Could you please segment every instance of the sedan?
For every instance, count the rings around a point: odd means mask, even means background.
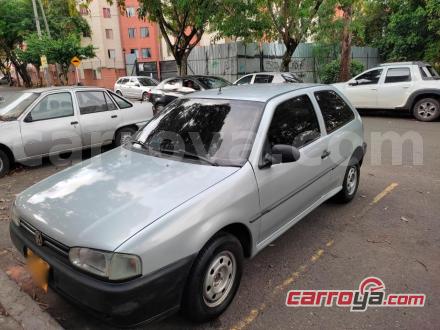
[[[303,82],[298,76],[293,73],[287,72],[262,72],[260,73],[256,73],[248,74],[235,81],[233,85],[261,84],[272,83],[301,83]]]
[[[155,79],[147,77],[141,76],[129,76],[127,77],[122,77],[117,80],[114,87],[114,92],[121,96],[147,101],[148,99],[148,94],[151,90],[153,88],[159,84]]]

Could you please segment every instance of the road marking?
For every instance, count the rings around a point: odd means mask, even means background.
[[[296,281],[299,277],[307,272],[313,264],[314,264],[324,255],[325,251],[324,249],[320,248],[309,258],[309,262],[298,267],[298,269],[292,273],[280,284],[275,287],[269,297],[269,301],[277,297],[280,292]],[[253,323],[256,319],[267,307],[266,303],[262,303],[258,308],[253,309],[241,320],[231,327],[231,330],[242,330],[246,328]],[[330,240],[324,245],[329,248],[334,244],[334,240]]]
[[[377,203],[392,191],[400,184],[393,182],[395,183],[392,183],[387,187],[380,193],[376,196],[370,204],[371,205],[373,205]]]

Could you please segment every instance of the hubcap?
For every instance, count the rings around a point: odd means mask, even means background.
[[[224,302],[230,292],[235,281],[236,273],[236,261],[234,255],[228,251],[223,251],[216,256],[208,268],[204,281],[203,292],[203,298],[206,305],[212,308],[218,306]]]
[[[426,119],[428,119],[433,116],[435,115],[438,110],[437,105],[431,102],[423,102],[418,106],[417,111],[420,116]]]
[[[352,195],[354,192],[356,188],[357,182],[357,171],[356,167],[351,167],[349,170],[347,177],[347,184],[346,182],[347,187],[347,191],[349,195]]]
[[[132,134],[131,132],[122,132],[121,137],[121,145],[125,145],[127,143],[131,140]]]

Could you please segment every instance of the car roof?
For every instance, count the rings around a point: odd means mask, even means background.
[[[392,66],[399,65],[416,65],[420,67],[421,66],[430,66],[430,64],[425,62],[419,61],[408,61],[406,62],[392,62],[380,64],[380,67]]]
[[[106,88],[90,86],[54,86],[56,87],[51,87],[35,88],[31,89],[23,90],[23,92],[38,93],[44,93],[54,91],[74,91],[95,90],[107,90]]]
[[[322,86],[324,85],[316,84],[293,83],[289,84],[282,83],[278,84],[260,84],[246,85],[230,86],[219,89],[219,88],[197,92],[186,95],[185,98],[201,98],[224,99],[229,99],[253,101],[266,102],[275,97],[286,93],[318,86]]]

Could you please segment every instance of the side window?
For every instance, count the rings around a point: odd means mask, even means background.
[[[254,83],[271,83],[274,77],[273,75],[269,75],[257,74],[255,77]]]
[[[165,82],[163,86],[164,89],[176,89],[182,86],[182,82],[181,79],[172,79],[170,80]]]
[[[112,97],[119,107],[120,109],[124,109],[129,108],[133,106],[131,103],[124,99],[112,92],[109,92]]]
[[[376,84],[379,82],[383,69],[378,69],[367,72],[356,78],[357,84],[358,85],[367,85]]]
[[[250,84],[252,80],[253,75],[250,75],[246,76],[237,81],[236,85],[239,85]]]
[[[387,72],[385,80],[385,83],[390,83],[407,82],[411,81],[411,76],[410,69],[408,68],[389,68]]]
[[[81,115],[89,114],[93,113],[97,113],[116,109],[115,105],[107,95],[102,91],[87,91],[83,92],[78,92],[76,93],[80,110]]]
[[[73,116],[74,112],[73,104],[71,94],[67,92],[61,93],[51,94],[43,98],[34,108],[30,113],[28,117],[30,121],[35,121],[52,119]]]
[[[276,107],[268,133],[268,141],[271,147],[277,144],[285,144],[300,148],[317,139],[321,136],[318,120],[312,103],[308,96],[303,95],[287,100]]]
[[[183,87],[185,87],[193,89],[197,91],[200,91],[201,89],[199,85],[195,82],[189,79],[184,79],[183,82]]]
[[[315,93],[315,97],[318,103],[325,122],[326,129],[329,134],[354,119],[354,114],[352,110],[348,104],[335,92],[330,90],[328,91],[320,91]]]

